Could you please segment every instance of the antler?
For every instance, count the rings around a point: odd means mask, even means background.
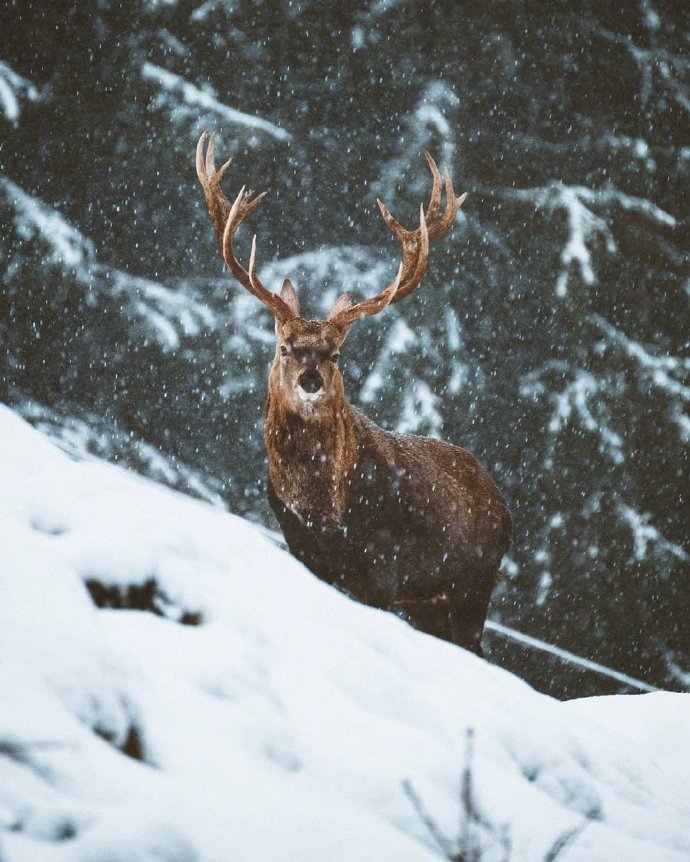
[[[233,238],[236,231],[241,224],[257,207],[267,192],[262,193],[252,198],[250,192],[246,192],[243,185],[232,206],[221,189],[220,183],[233,158],[228,159],[216,172],[215,165],[215,134],[211,135],[207,149],[205,146],[208,136],[205,131],[199,138],[196,154],[196,167],[220,250],[226,264],[239,283],[268,307],[282,324],[296,315],[281,298],[264,287],[256,274],[255,258],[256,254],[256,236],[253,237],[249,271],[244,268],[235,255],[233,247]]]
[[[339,311],[328,319],[337,325],[347,327],[356,320],[377,313],[390,304],[397,302],[407,296],[419,286],[426,269],[430,242],[444,235],[452,224],[458,209],[466,199],[466,193],[456,198],[449,170],[444,166],[446,205],[444,212],[439,215],[442,189],[441,175],[434,160],[428,152],[423,151],[434,180],[429,203],[425,213],[423,204],[420,208],[420,225],[416,230],[408,231],[394,218],[384,203],[377,197],[377,202],[386,223],[401,243],[403,259],[396,277],[383,292],[375,297]]]

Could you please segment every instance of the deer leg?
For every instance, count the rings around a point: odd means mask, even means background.
[[[459,583],[450,590],[450,610],[451,638],[452,642],[469,650],[483,658],[483,651],[480,645],[492,590],[496,579],[493,572],[478,579],[480,584],[475,584],[468,588]]]
[[[392,608],[400,616],[410,622],[413,627],[418,630],[444,640],[453,642],[451,624],[451,609],[449,601],[445,594],[426,600],[415,600],[397,601],[393,603]]]

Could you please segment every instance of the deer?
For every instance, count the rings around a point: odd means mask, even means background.
[[[231,204],[220,187],[233,158],[215,170],[215,136],[204,132],[197,143],[196,168],[222,259],[238,283],[269,309],[275,321],[276,348],[269,374],[264,416],[264,440],[268,464],[268,501],[284,535],[289,551],[319,578],[362,603],[397,614],[422,631],[482,655],[481,640],[492,592],[511,539],[511,516],[493,480],[471,452],[437,439],[383,430],[346,399],[339,361],[341,347],[352,324],[410,296],[419,287],[426,269],[430,244],[447,233],[467,195],[456,197],[448,168],[444,166],[444,180],[431,154],[424,152],[433,180],[428,206],[420,205],[418,228],[405,230],[381,200],[376,199],[385,223],[402,245],[402,259],[395,277],[377,296],[355,303],[349,291],[338,297],[324,321],[303,318],[295,288],[288,278],[277,293],[265,288],[256,272],[256,234],[252,241],[248,270],[239,262],[232,241],[240,225],[256,210],[267,192],[255,195],[243,186]],[[442,210],[442,185],[446,202]]]

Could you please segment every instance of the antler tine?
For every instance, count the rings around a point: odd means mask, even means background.
[[[245,190],[243,186],[231,208],[224,231],[222,248],[224,261],[240,284],[268,307],[282,324],[294,316],[288,305],[278,296],[266,288],[259,279],[256,273],[256,234],[253,238],[250,259],[250,267],[248,272],[241,264],[234,253],[233,244],[233,237],[235,232],[244,219],[256,206],[266,192],[249,202],[243,200]],[[247,207],[244,211],[240,210],[241,205],[247,203]]]
[[[249,277],[252,284],[255,288],[259,283],[256,273],[256,243],[257,239],[256,234],[254,234],[252,240],[249,269]]]
[[[441,198],[441,176],[435,161],[427,150],[423,151],[433,177],[433,185],[429,204],[426,213],[427,222],[433,222],[438,212]]]
[[[207,133],[203,132],[197,144],[196,155],[196,169],[198,178],[203,190],[217,242],[222,254],[223,244],[223,233],[231,206],[220,185],[220,181],[228,166],[227,162],[219,172],[215,170],[214,154],[215,146],[215,135],[211,136],[207,151],[206,143],[209,138]]]
[[[203,184],[206,178],[206,171],[204,163],[204,148],[207,136],[207,132],[203,132],[198,140],[196,150],[196,170],[199,181]]]
[[[329,318],[330,322],[339,327],[346,328],[359,319],[376,314],[392,302],[401,282],[403,266],[401,262],[395,279],[390,283],[386,289],[376,296],[352,306]]]
[[[403,276],[404,263],[401,262],[395,278],[384,291],[372,298],[361,302],[342,311],[329,319],[334,323],[346,328],[359,319],[376,314],[392,303],[396,301]],[[425,270],[428,257],[429,240],[423,204],[420,205],[419,250],[416,261],[416,265],[411,277],[420,282]],[[405,231],[393,217],[388,213],[392,222],[405,234],[410,233]],[[380,204],[383,210],[387,211],[384,205]]]
[[[424,211],[423,205],[420,205],[420,222],[419,233],[420,237],[419,248],[415,269],[409,279],[416,284],[420,283],[426,269],[428,259],[430,238]]]
[[[214,131],[210,137],[206,153],[205,164],[207,175],[213,176],[215,173],[215,150],[216,134]]]
[[[441,175],[435,162],[429,153],[425,151],[425,156],[433,177],[433,185],[429,204],[426,211],[426,223],[423,229],[421,219],[420,226],[416,231],[406,231],[380,201],[379,206],[386,222],[402,244],[403,256],[403,275],[402,282],[392,301],[397,302],[405,298],[418,287],[425,271],[428,255],[428,244],[446,233],[453,221],[459,207],[467,195],[456,198],[448,167],[444,166],[446,205],[443,213],[439,216],[441,196]],[[424,232],[428,234],[427,238],[423,239]]]
[[[452,180],[447,166],[444,165],[445,190],[446,198],[446,208],[440,219],[438,219],[430,230],[430,237],[432,240],[444,234],[448,230],[454,219],[458,209],[462,204],[466,197],[466,193],[456,198]]]
[[[408,232],[395,217],[391,214],[389,209],[381,199],[377,198],[376,202],[387,225],[401,242]]]
[[[396,278],[388,287],[377,296],[345,309],[331,318],[334,323],[347,327],[356,320],[379,312],[388,305],[399,301],[416,289],[421,282],[427,266],[430,241],[446,233],[465,197],[456,198],[448,168],[444,167],[445,179],[446,206],[443,214],[439,216],[442,188],[441,174],[430,154],[425,152],[425,156],[433,177],[432,191],[427,209],[420,205],[419,226],[415,231],[408,231],[390,212],[386,205],[377,197],[377,202],[385,222],[401,243],[403,256]]]
[[[231,205],[219,185],[233,158],[228,159],[219,170],[215,170],[215,135],[211,136],[207,148],[205,143],[209,137],[205,131],[199,138],[196,153],[196,167],[199,180],[202,186],[216,236],[225,263],[240,284],[264,303],[280,321],[284,322],[294,316],[287,304],[279,297],[264,287],[256,274],[255,251],[256,238],[254,238],[249,273],[241,264],[235,255],[233,247],[233,237],[239,226],[257,208],[267,191],[253,197],[246,193],[244,185]]]

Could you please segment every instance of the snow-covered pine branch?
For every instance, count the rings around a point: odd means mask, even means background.
[[[125,272],[98,262],[94,244],[58,212],[39,199],[28,194],[6,177],[0,177],[0,205],[4,205],[11,214],[10,221],[21,243],[34,247],[33,252],[40,256],[40,263],[63,267],[71,273],[68,280],[83,287],[85,303],[90,306],[97,305],[106,296],[119,298],[123,311],[134,324],[134,334],[139,327],[139,339],[144,342],[153,341],[166,351],[176,351],[184,338],[197,336],[202,330],[211,330],[221,327],[217,317],[205,303],[197,301],[182,291],[170,289],[157,282]],[[10,260],[7,273],[14,267]]]
[[[681,546],[669,540],[655,527],[650,522],[652,516],[648,513],[641,513],[632,507],[623,503],[618,503],[618,514],[631,530],[634,544],[634,556],[637,561],[641,561],[647,558],[649,551],[649,546],[653,545],[653,554],[656,556],[660,554],[668,554],[683,562],[689,561],[690,557]]]
[[[551,450],[556,439],[573,420],[577,421],[584,430],[598,437],[598,448],[615,465],[621,464],[625,459],[622,436],[612,428],[610,412],[603,399],[608,385],[589,371],[581,368],[572,368],[561,361],[552,361],[524,377],[520,389],[520,396],[533,399],[547,398],[554,405],[546,428],[552,440]],[[561,377],[566,382],[559,391],[553,380],[547,384],[544,378],[548,375]]]
[[[590,317],[594,324],[607,335],[611,343],[622,349],[627,356],[634,360],[638,367],[653,384],[667,394],[684,402],[690,402],[690,358],[670,356],[656,356],[638,342],[631,339],[599,315],[594,314]]]
[[[428,85],[420,95],[413,110],[406,121],[406,132],[401,141],[404,145],[398,150],[396,156],[385,163],[380,180],[372,184],[372,191],[389,205],[394,204],[400,189],[400,179],[410,167],[419,165],[420,153],[426,149],[434,149],[433,155],[439,164],[444,163],[452,168],[456,149],[454,128],[451,120],[446,117],[459,107],[461,101],[450,85],[443,81],[434,81]],[[414,170],[421,181],[426,183],[426,177],[422,171]],[[405,187],[413,190],[417,187],[413,185]],[[461,210],[460,218],[465,217]]]
[[[200,332],[213,330],[221,326],[217,316],[209,306],[190,297],[179,289],[173,290],[157,282],[114,269],[102,267],[101,272],[110,283],[112,292],[116,295],[121,295],[131,303],[131,313],[134,318],[139,318],[153,335],[156,342],[165,350],[173,351],[180,347],[182,339],[197,336]]]
[[[240,111],[221,102],[210,87],[202,89],[190,83],[180,76],[150,62],[144,62],[142,69],[142,77],[159,85],[160,91],[157,101],[160,106],[164,106],[171,110],[172,119],[181,118],[198,120],[200,112],[213,115],[216,119],[266,133],[280,141],[288,141],[292,137],[288,131],[265,119]]]
[[[92,242],[79,231],[68,223],[58,212],[37,198],[28,194],[6,177],[0,177],[0,206],[4,205],[11,211],[14,227],[20,239],[28,243],[38,242],[47,249],[47,262],[74,268],[84,267],[95,261],[95,250]]]
[[[39,90],[28,80],[16,73],[7,63],[0,61],[0,112],[14,127],[18,125],[22,101],[39,101],[40,97]]]
[[[594,286],[598,281],[593,262],[593,245],[602,241],[608,254],[616,254],[617,246],[608,221],[594,210],[610,210],[616,207],[633,212],[659,225],[673,228],[677,221],[672,215],[648,200],[629,195],[612,188],[594,189],[583,186],[571,186],[557,181],[542,187],[500,190],[501,197],[531,203],[536,210],[542,210],[548,213],[564,212],[567,218],[568,234],[560,255],[561,268],[556,278],[555,293],[560,299],[567,295],[572,271],[575,266],[582,281],[587,286]]]
[[[616,33],[602,26],[586,26],[595,35],[608,43],[624,47],[637,65],[641,80],[640,92],[642,104],[646,105],[653,96],[655,74],[660,78],[663,91],[670,95],[674,102],[686,113],[690,113],[690,99],[688,95],[687,76],[690,69],[690,60],[687,54],[678,54],[666,49],[655,46],[647,48],[639,45],[627,34]]]

